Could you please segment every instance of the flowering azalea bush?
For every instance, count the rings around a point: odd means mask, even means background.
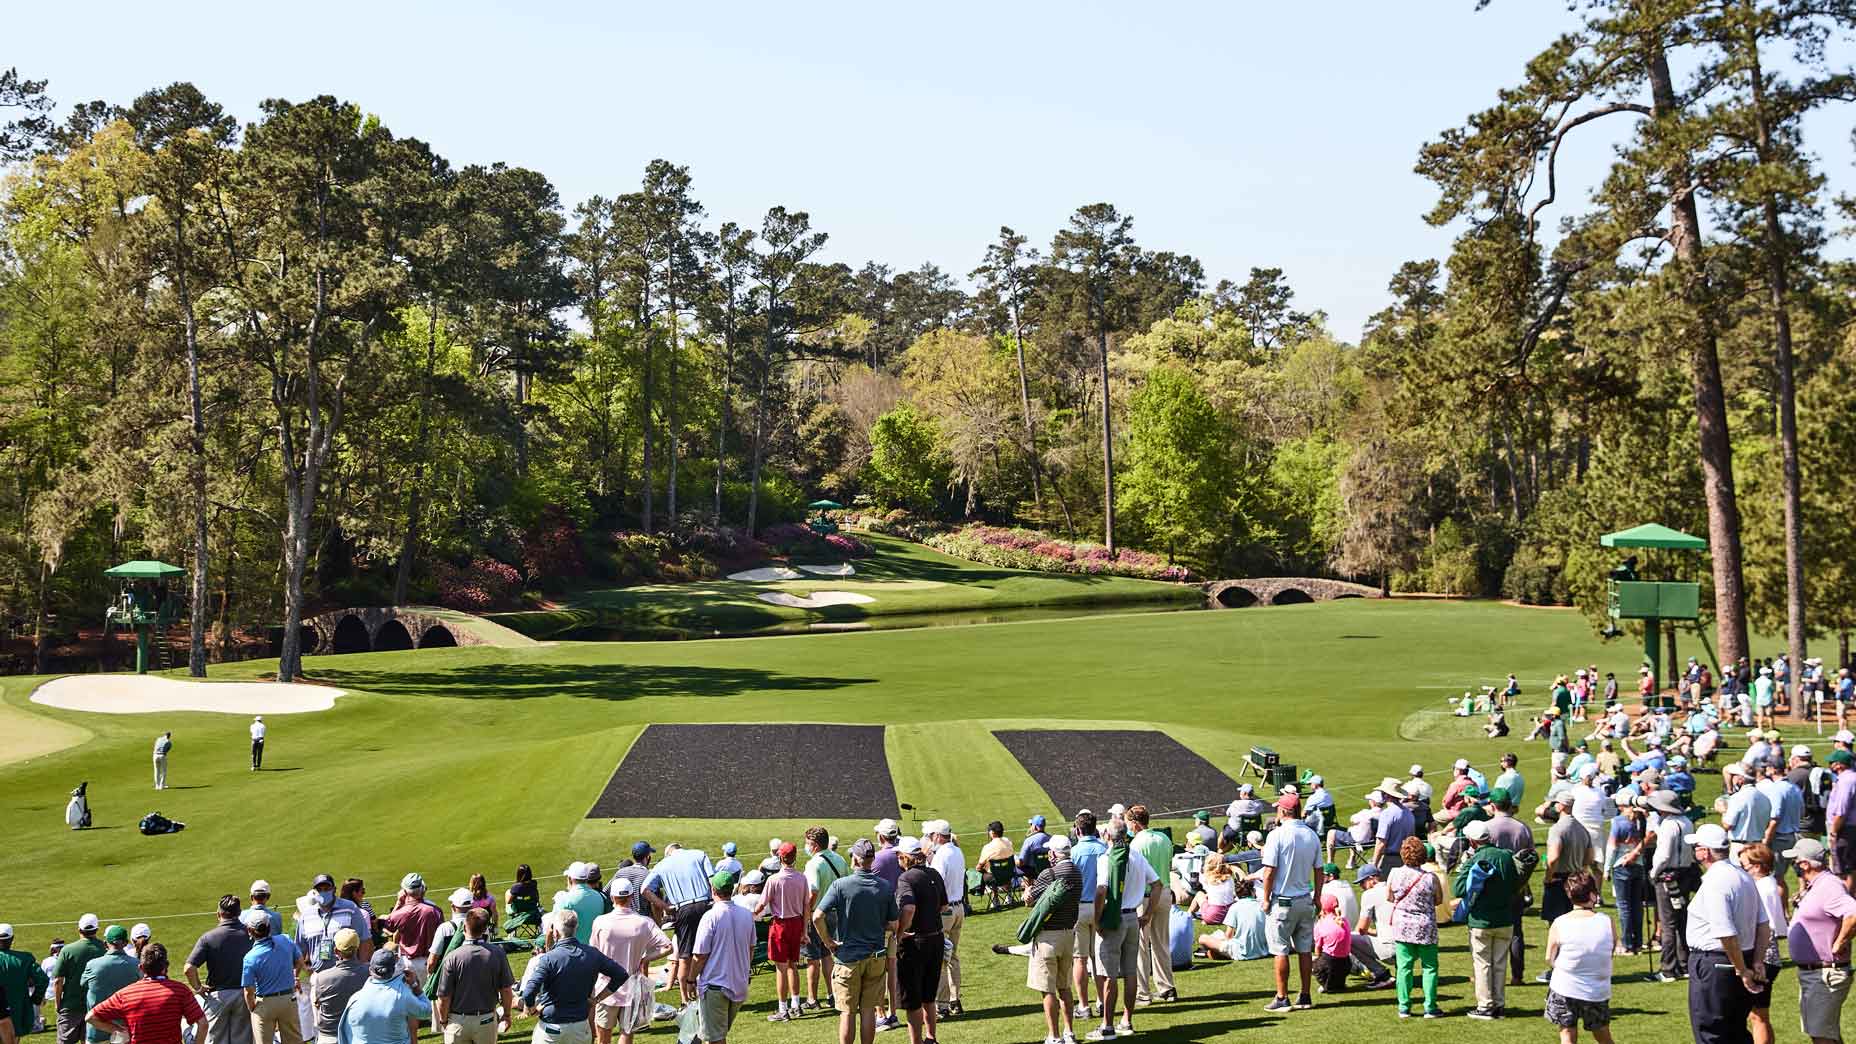
[[[841,522],[848,527],[923,543],[931,536],[943,530],[938,524],[918,517],[903,509],[895,509],[885,513],[849,513]]]
[[[1103,545],[1068,542],[1035,531],[978,525],[971,525],[955,531],[929,536],[924,542],[929,546],[951,556],[1005,568],[1090,575],[1113,575],[1165,581],[1186,581],[1191,573],[1183,566],[1167,564],[1160,556],[1144,551],[1124,549],[1112,553]]]
[[[442,561],[433,565],[433,576],[439,604],[445,607],[473,612],[509,607],[517,601],[522,589],[522,577],[515,567],[488,557],[479,556],[463,567]]]
[[[820,535],[801,523],[782,523],[762,530],[761,541],[781,555],[860,557],[869,553],[869,548],[854,537],[843,533]]]

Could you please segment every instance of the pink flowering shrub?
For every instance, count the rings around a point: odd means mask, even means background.
[[[1146,551],[1122,550],[1112,554],[1104,545],[1072,543],[1030,530],[971,525],[959,530],[930,536],[924,542],[930,547],[952,556],[1004,568],[1089,575],[1113,575],[1165,581],[1185,581],[1191,577],[1185,566],[1169,565],[1159,556]]]
[[[464,567],[441,561],[433,566],[433,576],[439,605],[474,613],[512,606],[522,591],[522,577],[514,567],[491,558],[479,556]]]

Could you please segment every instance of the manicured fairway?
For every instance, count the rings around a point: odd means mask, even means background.
[[[616,809],[614,819],[583,819],[641,729],[653,722],[880,724],[895,798],[957,825],[972,859],[987,819],[1005,820],[1014,840],[1031,812],[1067,819],[992,732],[1015,729],[1158,729],[1233,776],[1251,744],[1274,746],[1286,761],[1327,774],[1347,814],[1380,777],[1421,761],[1441,776],[1459,753],[1488,768],[1503,749],[1520,750],[1533,795],[1544,790],[1544,746],[1473,739],[1471,723],[1447,717],[1445,696],[1517,671],[1533,704],[1553,672],[1588,661],[1623,674],[1635,664],[1630,647],[1599,644],[1574,613],[1485,604],[1351,601],[1326,604],[856,634],[662,643],[545,644],[518,648],[462,648],[310,658],[308,672],[352,691],[330,711],[273,721],[264,773],[247,771],[245,718],[227,715],[105,716],[46,710],[26,702],[35,679],[0,680],[0,728],[22,719],[83,728],[95,735],[70,748],[0,767],[0,919],[19,925],[19,946],[38,952],[84,910],[120,921],[148,920],[168,943],[191,943],[218,895],[267,877],[287,903],[319,872],[366,877],[376,904],[388,905],[400,874],[419,869],[440,896],[475,870],[501,882],[523,861],[547,879],[573,858],[595,858],[608,867],[637,838],[715,847],[733,838],[747,857],[807,826],[803,820],[673,819]],[[1181,1002],[1145,1010],[1140,1035],[1172,1041],[1230,1039],[1259,1028],[1313,1042],[1392,1032],[1409,1041],[1456,1041],[1473,1032],[1464,1021],[1397,1024],[1386,995],[1351,993],[1284,1020],[1263,1014],[1268,967],[1258,963],[1197,969],[1180,978]],[[991,1044],[1041,1038],[1021,960],[984,952],[1015,929],[1018,913],[975,917],[964,941],[970,1014],[942,1030],[941,1041]],[[1619,988],[1620,1039],[1670,1042],[1684,1037],[1682,988],[1629,983]],[[791,1027],[765,1024],[770,985],[763,975],[733,1039],[752,1044],[831,1038],[823,1019]],[[1467,1010],[1463,930],[1445,931],[1445,1007]],[[1548,1040],[1537,986],[1510,995],[1511,1034]],[[60,815],[69,788],[88,778],[100,829],[72,834]],[[149,745],[163,728],[176,732],[168,792],[149,789]],[[152,808],[190,825],[181,835],[144,839],[132,824]],[[1780,982],[1775,1012],[1785,1039],[1795,1037],[1795,980]],[[274,666],[262,661],[215,668],[214,677],[257,677]],[[846,839],[869,832],[868,818],[823,821]],[[1120,800],[1170,807],[1172,793],[1128,792]],[[779,765],[766,766],[760,786],[790,786]],[[731,752],[714,764],[736,766],[751,752]],[[1535,921],[1528,934],[1538,948],[1545,930]]]

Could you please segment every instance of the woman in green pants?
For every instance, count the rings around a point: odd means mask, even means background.
[[[1406,838],[1398,850],[1402,865],[1393,869],[1387,883],[1387,895],[1392,907],[1390,930],[1396,946],[1396,992],[1398,1012],[1401,1018],[1412,1017],[1412,986],[1420,965],[1422,970],[1423,1017],[1429,1019],[1443,1016],[1437,1001],[1438,963],[1438,936],[1436,909],[1442,895],[1442,886],[1436,875],[1421,868],[1425,858],[1424,843],[1415,836]]]

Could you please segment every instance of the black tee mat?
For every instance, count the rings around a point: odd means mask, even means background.
[[[1059,818],[1067,818],[1086,807],[1104,819],[1110,805],[1144,803],[1154,812],[1228,804],[1238,785],[1225,773],[1163,732],[1148,730],[1003,730],[993,732],[1054,802]]]
[[[693,818],[738,819],[879,818],[897,815],[897,799],[887,763],[882,726],[806,724],[654,724],[647,727],[630,748],[586,818]]]

